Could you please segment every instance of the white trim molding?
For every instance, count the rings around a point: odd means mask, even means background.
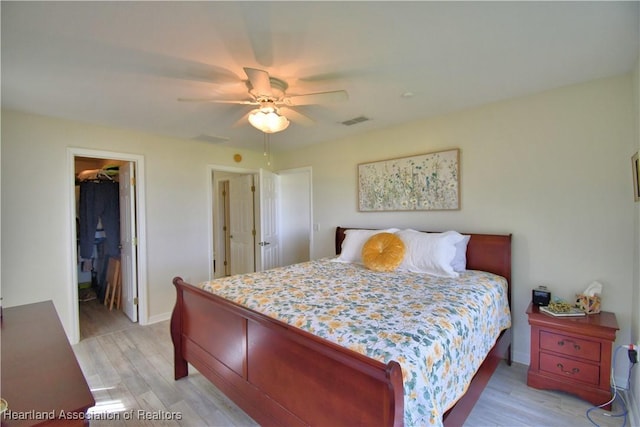
[[[138,315],[138,322],[142,325],[149,324],[148,303],[146,228],[145,181],[145,175],[144,156],[136,154],[89,149],[77,147],[67,147],[68,186],[68,216],[71,232],[68,237],[69,257],[69,263],[71,282],[67,296],[69,298],[71,307],[69,323],[72,327],[68,338],[72,345],[80,341],[80,332],[77,281],[78,283],[77,267],[73,260],[77,260],[77,244],[75,236],[76,229],[75,198],[75,157],[102,158],[134,162],[136,174],[136,211],[138,252],[137,259]]]

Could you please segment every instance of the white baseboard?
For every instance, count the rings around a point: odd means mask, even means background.
[[[168,320],[171,318],[171,312],[167,312],[158,315],[150,316],[145,324],[152,324]]]
[[[530,353],[512,351],[512,360],[517,363],[523,364],[528,366],[530,363]]]

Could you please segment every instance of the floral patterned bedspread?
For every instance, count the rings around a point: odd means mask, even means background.
[[[512,325],[507,298],[507,284],[504,278],[487,272],[473,271],[462,272],[457,279],[441,278],[417,273],[373,272],[360,265],[334,262],[329,257],[262,272],[224,278],[199,284],[203,289],[385,363],[395,359],[402,367],[405,399],[405,426],[442,425],[442,416],[465,392],[471,379],[502,330]]]

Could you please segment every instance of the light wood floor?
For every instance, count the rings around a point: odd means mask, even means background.
[[[108,413],[121,420],[91,420],[91,426],[139,425],[168,426],[209,426],[232,427],[257,426],[255,422],[238,408],[191,366],[189,376],[178,381],[173,380],[172,344],[170,338],[168,321],[145,326],[132,323],[118,313],[100,313],[100,305],[87,307],[88,314],[81,321],[83,339],[73,348],[96,401],[94,410],[98,416]],[[526,366],[519,364],[508,365],[502,364],[492,378],[465,424],[466,427],[485,426],[593,426],[585,416],[585,411],[590,408],[589,404],[566,393],[536,390],[526,387]],[[593,420],[600,426],[622,426],[622,418],[603,417],[601,409],[591,412]],[[180,420],[144,420],[137,415],[139,409],[146,418],[165,414],[167,418],[173,413],[179,414]],[[93,321],[102,322],[109,317],[116,318],[112,324],[92,324]],[[134,410],[132,420],[123,419]],[[614,414],[620,407],[614,406]]]
[[[110,310],[96,299],[92,299],[85,301],[80,301],[79,306],[80,334],[81,341],[86,338],[95,337],[119,331],[136,326],[136,324],[130,321],[123,311],[115,309]]]

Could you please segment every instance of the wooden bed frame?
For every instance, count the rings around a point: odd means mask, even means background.
[[[171,335],[174,346],[175,380],[187,376],[189,363],[207,378],[256,421],[263,426],[300,426],[307,425],[330,426],[403,426],[404,404],[401,366],[395,360],[385,364],[197,288],[176,277],[173,282],[177,290],[177,298],[171,319]],[[467,268],[493,272],[511,280],[511,235],[471,234],[467,252]],[[505,358],[511,364],[511,329],[503,332],[472,381],[467,392],[444,417],[445,425],[458,426],[462,425],[500,361]],[[345,228],[337,227],[336,232],[336,253],[340,253]]]

